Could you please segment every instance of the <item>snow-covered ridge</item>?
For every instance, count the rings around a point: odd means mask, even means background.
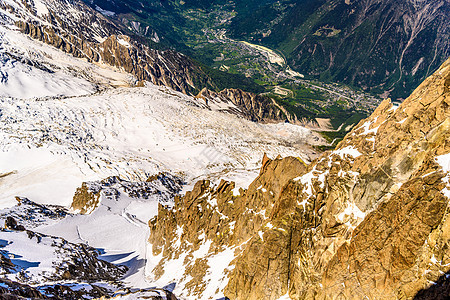
[[[111,90],[97,95],[55,99],[39,100],[3,99],[2,104],[2,115],[0,119],[3,128],[0,149],[4,151],[1,155],[6,158],[11,153],[33,153],[37,158],[47,156],[49,152],[59,155],[61,160],[69,159],[67,171],[78,168],[81,176],[87,179],[103,178],[116,175],[126,179],[144,180],[150,175],[164,170],[186,175],[191,178],[207,173],[214,173],[229,168],[253,169],[257,167],[263,153],[300,156],[308,160],[299,148],[290,144],[292,140],[300,144],[312,136],[309,131],[290,124],[279,124],[261,125],[240,119],[235,116],[207,110],[196,107],[192,99],[181,94],[173,97],[163,89],[150,85],[145,88]],[[6,184],[18,184],[17,179],[25,175],[20,172],[4,178]],[[1,174],[16,170],[15,165],[5,166],[0,169]],[[52,158],[57,156],[49,156],[47,160],[53,165]]]
[[[35,0],[31,1],[9,0],[3,0],[0,4],[0,16],[3,16],[4,22],[10,24],[19,20],[56,28],[62,32],[68,32],[82,37],[88,41],[95,41],[102,40],[111,35],[119,33],[118,29],[111,25],[111,23],[99,13],[84,4],[80,1],[66,0]]]
[[[446,197],[450,199],[450,153],[446,153],[448,154],[441,155],[435,158],[437,163],[441,166],[442,170],[448,174],[441,180],[446,183],[446,187],[441,191]]]

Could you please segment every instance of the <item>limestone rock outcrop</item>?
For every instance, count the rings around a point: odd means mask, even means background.
[[[91,212],[98,207],[100,200],[100,189],[93,185],[89,185],[85,182],[83,182],[81,187],[77,188],[76,192],[75,192],[71,206],[71,209],[78,212],[82,214],[86,214]]]
[[[431,76],[426,80],[398,107],[386,99],[369,118],[360,122],[333,151],[327,152],[308,165],[293,157],[271,160],[264,158],[260,174],[248,188],[236,191],[234,182],[222,181],[217,187],[206,181],[198,182],[192,191],[177,199],[174,209],[160,207],[158,216],[149,222],[150,228],[151,257],[158,258],[150,272],[156,281],[164,276],[165,265],[175,261],[182,262],[184,274],[179,278],[184,294],[207,297],[210,289],[231,299],[277,299],[284,295],[295,299],[411,299],[431,287],[437,288],[446,282],[442,276],[449,273],[450,255],[449,199],[450,195],[450,58]],[[219,285],[206,280],[213,267],[214,257],[231,253]]]

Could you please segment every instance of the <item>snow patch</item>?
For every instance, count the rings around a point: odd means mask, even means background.
[[[406,117],[400,121],[396,122],[399,124],[403,124],[408,118]]]
[[[434,254],[433,254],[430,260],[431,263],[436,264],[438,263],[438,261],[435,257]]]
[[[278,300],[291,300],[291,298],[290,298],[288,293],[286,293],[286,294],[277,299]]]
[[[34,0],[34,4],[36,9],[37,15],[40,16],[48,15],[49,13],[49,11],[46,5],[44,4],[39,0]]]
[[[333,151],[332,154],[335,154],[341,157],[343,160],[346,155],[356,158],[362,155],[354,146],[347,146],[347,147],[337,150]]]
[[[360,210],[356,204],[354,203],[349,203],[347,207],[341,213],[337,215],[337,219],[341,222],[343,222],[345,218],[349,216],[352,217],[356,218],[358,221],[362,221],[365,218],[366,214]]]
[[[293,180],[296,181],[300,181],[304,186],[305,184],[305,189],[302,191],[305,192],[309,195],[312,195],[312,179],[317,177],[316,176],[314,173],[316,168],[315,165],[313,169],[313,170],[299,177],[294,178]]]
[[[309,172],[299,177],[294,178],[293,180],[296,181],[300,181],[304,186],[303,190],[302,192],[307,194],[307,196],[302,202],[298,202],[298,205],[302,205],[305,210],[306,204],[307,204],[310,197],[312,197],[313,193],[313,179],[317,179],[320,183],[320,187],[324,189],[325,183],[325,178],[329,171],[324,172],[316,170],[316,166],[314,166],[312,170]],[[331,157],[329,157],[329,165],[331,168]]]
[[[371,125],[377,122],[378,117],[374,117],[376,118],[372,121],[366,121],[362,126],[357,129],[359,130],[361,128],[365,130],[360,134],[362,135],[366,135],[371,133],[376,134],[378,130],[379,126],[375,128],[371,129],[369,129]]]
[[[235,268],[231,263],[235,257],[235,247],[228,247],[216,254],[210,254],[209,249],[212,242],[208,241],[201,246],[199,250],[193,252],[195,258],[202,258],[206,259],[208,267],[206,274],[203,280],[206,284],[206,288],[201,295],[188,296],[185,286],[192,278],[185,275],[186,267],[184,263],[189,253],[187,252],[182,253],[178,258],[167,261],[163,264],[164,273],[158,280],[151,282],[151,285],[164,286],[173,283],[177,284],[173,293],[182,299],[191,300],[197,300],[218,299],[224,296],[223,291],[228,283],[227,273]],[[152,251],[149,251],[147,257],[149,263],[146,269],[149,281],[153,279],[152,271],[162,258],[162,253],[158,256],[153,256]]]
[[[236,221],[232,221],[234,222],[230,222],[229,225],[230,231],[233,232],[235,227]]]
[[[209,240],[200,245],[199,249],[195,251],[192,253],[193,257],[193,261],[197,260],[197,259],[205,257],[208,253],[212,242],[213,241]]]
[[[207,203],[213,208],[217,207],[217,199],[210,194],[209,194],[207,199]]]
[[[234,253],[236,249],[233,247],[228,247],[223,251],[215,255],[210,256],[207,261],[209,268],[203,280],[209,283],[206,288],[202,294],[201,300],[214,299],[218,299],[224,297],[223,291],[228,283],[229,279],[226,273],[234,269],[234,267],[231,263],[235,257]]]
[[[391,108],[387,111],[394,111],[395,112],[399,107],[399,105],[397,104],[392,104]]]
[[[442,179],[445,184],[446,182],[446,186],[441,192],[443,195],[450,199],[450,152],[446,154],[442,155],[435,158],[436,162],[442,167],[443,171],[447,173],[447,175]]]
[[[95,7],[96,10],[105,16],[110,17],[114,16],[115,14],[114,12],[103,9],[97,5]]]
[[[262,231],[258,231],[258,234],[262,242],[263,241],[264,243],[263,232]]]
[[[128,48],[132,47],[131,46],[131,44],[127,41],[121,38],[118,38],[118,43]]]
[[[176,232],[177,239],[173,244],[174,248],[177,249],[181,246],[181,237],[183,233],[183,227],[180,227],[178,224],[177,227],[175,234]]]
[[[437,163],[441,166],[444,172],[450,172],[450,153],[446,153],[448,154],[441,155],[436,157],[435,159]]]

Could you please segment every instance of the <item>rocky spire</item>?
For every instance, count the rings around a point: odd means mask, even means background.
[[[157,217],[149,222],[151,233],[149,241],[152,245],[149,260],[156,264],[147,271],[155,280],[167,278],[164,266],[176,260],[184,267],[179,277],[174,274],[169,278],[178,280],[182,296],[207,297],[210,290],[232,299],[276,299],[286,294],[292,299],[320,299],[340,297],[344,299],[411,298],[428,287],[449,271],[450,258],[449,203],[450,121],[450,58],[438,71],[426,80],[398,107],[386,99],[369,118],[360,122],[333,151],[327,152],[308,165],[294,157],[265,161],[260,174],[246,190],[236,191],[234,182],[222,181],[217,187],[206,181],[198,182],[192,191],[177,199],[174,210],[161,207]],[[223,275],[218,282],[207,281],[208,274],[219,267],[212,264],[214,258],[231,252],[219,273]]]

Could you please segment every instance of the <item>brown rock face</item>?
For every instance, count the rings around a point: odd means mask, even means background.
[[[98,207],[100,200],[100,190],[95,190],[90,187],[87,183],[83,182],[81,187],[76,190],[71,206],[74,211],[79,211],[79,213],[84,214],[92,212],[96,208]]]
[[[149,81],[157,85],[163,85],[187,94],[193,90],[195,74],[202,72],[188,57],[173,51],[160,51],[149,48],[137,43],[133,42],[130,37],[120,34],[117,29],[113,31],[119,35],[109,35],[103,42],[91,41],[82,37],[75,35],[69,31],[64,31],[56,27],[37,25],[21,21],[17,21],[16,26],[20,28],[22,32],[36,39],[51,45],[76,57],[85,58],[91,62],[102,62],[120,69],[135,76],[138,81]]]
[[[269,160],[265,157],[260,174],[251,185],[236,196],[233,182],[222,181],[216,188],[206,181],[198,182],[192,191],[177,199],[173,210],[160,207],[159,216],[149,222],[151,233],[149,241],[153,246],[153,254],[163,257],[153,271],[156,280],[163,275],[164,263],[184,256],[185,294],[201,296],[209,284],[203,280],[207,274],[209,257],[233,248],[234,258],[224,272],[227,284],[216,289],[230,299],[277,299],[287,293],[291,299],[400,299],[425,298],[426,290],[433,286],[429,293],[448,290],[442,285],[449,281],[442,276],[450,271],[449,173],[447,169],[450,147],[450,58],[437,72],[420,85],[416,91],[397,108],[386,99],[368,119],[360,122],[332,152],[327,152],[307,166],[295,158]],[[210,243],[205,259],[197,258],[193,253],[206,243]]]
[[[23,231],[25,230],[24,226],[20,225],[19,226],[17,222],[13,217],[9,216],[8,216],[5,221],[5,228],[8,229],[12,230]]]
[[[450,153],[450,97],[449,93],[450,61],[448,60],[436,73],[425,81],[397,110],[393,111],[385,101],[365,123],[368,130],[357,129],[346,138],[339,147],[354,145],[364,153],[354,161],[353,170],[360,170],[359,181],[350,193],[358,206],[368,214],[362,223],[353,231],[352,236],[337,252],[327,266],[322,279],[321,296],[342,295],[346,298],[358,299],[366,296],[370,298],[412,298],[421,289],[438,280],[441,272],[449,272],[445,265],[448,260],[448,228],[446,227],[448,199],[442,192],[446,186],[445,174],[436,162],[435,157]],[[378,131],[370,133],[365,139],[361,139],[361,134],[377,127]]]
[[[297,158],[290,157],[285,159],[267,160],[257,179],[245,190],[240,189],[239,195],[235,192],[235,183],[223,181],[216,187],[211,186],[210,181],[199,181],[191,192],[187,192],[185,196],[176,198],[176,203],[173,210],[167,209],[161,206],[157,217],[149,222],[151,230],[150,241],[153,245],[153,255],[163,254],[163,258],[154,269],[155,279],[159,278],[163,273],[163,264],[169,260],[178,258],[189,253],[185,260],[189,266],[183,275],[186,279],[185,288],[191,294],[201,296],[207,286],[201,281],[210,267],[205,258],[197,258],[192,254],[208,242],[212,241],[211,245],[208,250],[211,255],[220,253],[225,249],[234,249],[235,254],[240,253],[246,248],[246,244],[253,240],[260,230],[266,231],[265,225],[278,208],[273,205],[274,201],[281,193],[289,179],[301,174],[306,168],[305,164]],[[226,274],[230,270],[225,270]]]

